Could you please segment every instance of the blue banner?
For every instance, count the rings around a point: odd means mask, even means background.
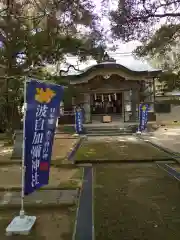
[[[83,114],[82,109],[78,108],[77,110],[76,108],[75,117],[75,129],[77,134],[79,134],[83,133]]]
[[[35,80],[27,81],[26,92],[26,102],[25,127],[25,151],[24,155],[25,167],[25,182],[24,191],[25,195],[27,195],[47,184],[49,180],[50,162],[51,161],[52,149],[57,118],[59,116],[60,108],[60,102],[62,99],[64,90],[62,86],[40,82]]]
[[[139,110],[139,131],[143,131],[147,128],[148,116],[148,109],[149,111],[148,107],[149,108],[148,104],[144,104],[144,103],[140,105]]]

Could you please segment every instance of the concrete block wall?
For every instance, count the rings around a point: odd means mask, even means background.
[[[171,105],[171,112],[169,113],[156,113],[156,122],[158,123],[169,122],[176,121],[180,121],[180,105]]]

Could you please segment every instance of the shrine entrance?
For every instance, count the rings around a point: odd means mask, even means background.
[[[91,114],[96,115],[108,114],[113,115],[113,114],[122,115],[122,93],[94,93],[96,94],[91,94]]]

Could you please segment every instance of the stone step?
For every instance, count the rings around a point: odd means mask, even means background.
[[[130,129],[120,129],[116,128],[114,129],[86,129],[86,132],[116,132],[116,131],[120,132],[133,131]]]
[[[89,126],[85,128],[85,131],[88,136],[115,136],[126,135],[130,135],[136,132],[137,130],[137,125],[133,124],[135,125],[130,125],[125,127],[115,126]]]
[[[74,189],[76,190],[45,190],[37,191],[25,197],[25,205],[27,206],[29,205],[37,207],[41,204],[42,205],[46,205],[51,204],[55,205],[64,204],[75,204],[78,197],[78,189]],[[19,207],[19,206],[21,202],[21,196],[19,191],[3,191],[5,192],[0,192],[0,207],[5,207],[3,208],[10,206]]]
[[[90,129],[86,130],[86,134],[89,136],[114,136],[127,135],[127,134],[131,135],[133,132],[133,130],[131,129],[126,128],[122,128],[106,129],[101,128],[99,129]]]
[[[115,131],[119,130],[123,131],[125,129],[115,128],[86,128],[85,127],[86,131],[90,132],[88,131]]]
[[[135,127],[133,128],[115,128],[111,129],[113,128],[106,129],[102,128],[96,129],[90,128],[92,129],[86,129],[86,133],[97,133],[95,132],[102,133],[125,133],[132,132],[130,133],[135,132],[136,132],[137,128]]]
[[[87,133],[87,136],[119,136],[128,135],[132,135],[132,133],[128,132],[130,133],[126,132],[122,133],[118,132],[120,133],[116,132],[107,132],[109,133],[105,132],[95,132],[97,133],[93,132],[95,133]]]

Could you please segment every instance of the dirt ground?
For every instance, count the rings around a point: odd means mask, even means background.
[[[180,222],[180,208],[179,201],[180,197],[179,182],[162,170],[155,165],[157,164],[128,164],[101,166],[94,167],[95,185],[94,193],[95,197],[94,205],[95,211],[95,233],[96,239],[111,240],[109,239],[117,240],[121,239],[128,240],[150,240],[152,239],[157,240],[161,239],[166,240],[178,240],[180,235],[180,230],[179,226]]]
[[[27,236],[13,236],[13,239],[20,240],[70,240],[72,239],[73,227],[75,216],[75,209],[54,210],[50,210],[46,210],[40,211],[35,210],[27,213],[29,215],[33,215],[37,216],[37,220],[35,226],[31,232],[31,234]],[[49,186],[56,187],[60,185],[66,185],[71,186],[72,182],[76,182],[79,186],[81,183],[82,169],[68,169],[51,167],[50,174]],[[17,165],[10,165],[8,166],[0,165],[0,187],[20,187],[21,179],[21,167]],[[52,160],[63,158],[67,155],[77,140],[78,139],[67,139],[71,135],[64,134],[66,135],[61,134],[61,138],[54,140],[53,152],[52,156]],[[4,210],[0,212],[0,240],[6,240],[11,238],[5,236],[5,230],[8,225],[13,218],[15,216],[19,215],[19,212],[11,212],[4,209]],[[11,155],[12,151],[12,147],[4,147],[2,140],[0,143],[0,161],[10,160]]]
[[[38,211],[34,211],[28,212],[28,215],[33,215],[37,216],[37,220],[34,227],[31,232],[30,235],[26,236],[13,236],[13,239],[18,240],[70,240],[72,239],[73,223],[75,214],[75,210],[73,209],[67,209],[63,210],[55,210],[47,211],[49,210]],[[20,213],[16,212],[6,212],[2,211],[0,215],[0,232],[1,240],[6,240],[11,238],[6,236],[5,235],[5,230],[8,225],[13,218],[13,217],[18,215]]]
[[[58,136],[56,136],[61,138],[55,138],[53,146],[52,159],[52,160],[56,160],[61,158],[65,158],[69,152],[72,148],[75,143],[76,143],[77,139],[69,139],[69,137],[72,137],[71,134],[58,134]],[[12,146],[3,146],[3,142],[1,139],[0,144],[0,161],[10,160],[13,148]]]
[[[75,139],[71,139],[67,138],[72,136],[69,134],[61,134],[60,137],[62,138],[55,138],[53,146],[52,160],[60,159],[61,158],[65,158],[69,152],[70,152],[74,145],[77,141],[77,139],[73,138]]]
[[[1,139],[0,144],[0,161],[3,160],[1,161],[9,160],[12,154],[12,150],[13,150],[12,146],[3,146],[4,143]]]
[[[48,186],[52,186],[54,187],[58,186],[62,184],[67,184],[71,181],[77,182],[77,185],[79,185],[81,180],[81,169],[68,169],[51,167],[50,172],[50,177]],[[21,183],[21,167],[17,165],[18,166],[12,165],[8,165],[10,166],[4,166],[0,167],[0,187],[19,187]]]

